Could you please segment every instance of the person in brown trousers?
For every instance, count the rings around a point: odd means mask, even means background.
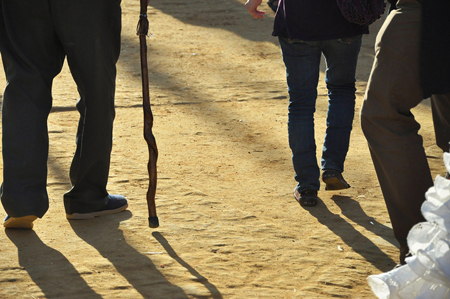
[[[425,192],[433,185],[433,181],[423,146],[422,138],[418,133],[420,127],[410,110],[425,99],[430,97],[437,144],[443,151],[449,152],[450,130],[450,51],[450,0],[397,0],[396,9],[391,12],[377,35],[375,51],[376,55],[361,112],[361,125],[368,142],[372,158],[393,227],[394,234],[400,245],[400,264],[405,264],[405,257],[408,253],[407,235],[412,226],[424,220],[420,210],[422,204],[425,199]]]

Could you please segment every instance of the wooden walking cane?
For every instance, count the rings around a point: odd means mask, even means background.
[[[140,0],[140,17],[137,29],[137,35],[139,35],[140,45],[141,70],[142,76],[143,105],[144,115],[144,137],[148,145],[149,153],[148,171],[149,175],[149,187],[147,193],[147,202],[149,213],[149,227],[156,228],[159,226],[159,221],[156,212],[155,199],[157,179],[157,173],[156,164],[158,156],[158,151],[155,138],[152,132],[153,120],[153,116],[150,105],[149,86],[146,39],[148,35],[148,31],[149,23],[147,17],[147,12],[148,0]]]

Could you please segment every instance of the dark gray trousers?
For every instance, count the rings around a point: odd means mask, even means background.
[[[74,80],[78,88],[80,98],[76,106],[80,114],[76,142],[77,146],[70,170],[72,189],[64,195],[64,202],[67,213],[96,211],[104,207],[107,194],[106,187],[109,171],[113,123],[115,115],[114,104],[116,65],[120,51],[121,13],[120,0],[0,0],[0,47],[7,83],[4,93],[2,107],[3,182],[1,192],[1,200],[7,214],[14,217],[33,215],[41,217],[46,213],[49,203],[46,187],[48,150],[49,145],[47,123],[47,119],[52,106],[52,80],[60,72],[66,57]]]
[[[420,127],[410,110],[422,102],[423,92],[420,84],[419,67],[419,53],[421,22],[421,4],[415,0],[398,0],[397,5],[397,10],[391,12],[377,35],[375,60],[361,111],[361,125],[370,147],[370,151],[390,217],[395,235],[400,244],[400,259],[402,263],[408,251],[407,236],[411,228],[419,222],[425,221],[420,210],[422,204],[425,199],[425,192],[434,184],[432,179],[423,144],[422,138],[418,133]],[[437,145],[444,151],[449,151],[450,131],[450,94],[443,95],[432,95],[431,100]]]

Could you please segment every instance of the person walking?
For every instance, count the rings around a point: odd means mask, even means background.
[[[343,178],[344,164],[349,147],[355,106],[355,73],[363,34],[368,34],[368,27],[351,23],[344,18],[335,0],[280,0],[274,22],[273,35],[278,37],[286,70],[289,97],[288,130],[289,144],[292,151],[292,159],[295,172],[295,179],[298,183],[294,191],[294,196],[301,205],[309,207],[317,204],[317,195],[320,188],[320,171],[316,157],[316,147],[314,129],[314,119],[321,55],[325,57],[326,64],[325,81],[328,91],[328,108],[326,122],[327,127],[322,149],[321,167],[325,190],[339,190],[351,187]],[[264,18],[265,11],[257,10],[262,0],[248,0],[245,6],[254,18]]]
[[[416,224],[424,221],[420,208],[425,199],[425,193],[433,184],[422,138],[418,133],[420,126],[410,111],[424,99],[431,97],[431,106],[437,145],[445,152],[449,152],[450,130],[450,58],[449,54],[450,42],[450,4],[449,0],[397,0],[396,9],[391,11],[377,35],[375,49],[375,59],[369,80],[361,111],[361,126],[368,142],[371,155],[393,228],[394,234],[400,245],[400,264],[405,264],[405,258],[409,252],[407,236],[411,228]]]
[[[109,172],[112,143],[113,122],[115,115],[114,99],[115,91],[116,65],[120,51],[121,13],[120,0],[76,0],[39,0],[35,1],[19,0],[0,0],[0,50],[7,82],[2,102],[2,130],[3,182],[1,186],[1,201],[7,214],[4,223],[5,228],[20,228],[31,229],[35,220],[43,217],[49,207],[49,200],[46,188],[49,139],[47,128],[47,119],[52,107],[51,89],[53,80],[60,71],[66,58],[80,96],[76,106],[80,114],[76,141],[77,147],[70,169],[70,179],[72,187],[64,196],[64,203],[67,219],[86,219],[122,211],[129,205],[125,196],[108,194],[106,187]]]

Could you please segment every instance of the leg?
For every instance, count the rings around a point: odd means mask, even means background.
[[[48,197],[46,189],[48,148],[47,118],[52,105],[51,87],[53,78],[60,72],[64,59],[64,54],[52,26],[51,19],[51,13],[46,1],[38,1],[14,0],[14,1],[0,1],[0,46],[6,77],[8,83],[4,92],[2,116],[4,179],[1,198],[6,212],[12,217],[20,217],[30,215],[42,217],[48,209]]]
[[[422,101],[422,90],[419,83],[419,47],[421,20],[421,6],[416,0],[399,0],[398,9],[391,12],[377,36],[376,51],[376,56],[365,97],[361,113],[361,123],[363,131],[368,141],[371,154],[396,237],[400,244],[400,262],[404,263],[404,257],[408,250],[406,239],[409,231],[413,225],[424,220],[420,208],[425,198],[424,194],[433,184],[421,137],[418,133],[420,126],[415,120],[410,110]]]
[[[314,134],[314,118],[315,106],[317,95],[317,89],[321,51],[316,42],[290,42],[285,39],[279,38],[284,61],[286,68],[288,89],[290,98],[289,103],[288,126],[289,144],[293,154],[292,159],[295,172],[295,178],[298,183],[297,190],[300,193],[307,190],[319,190],[319,168],[317,164],[316,153],[316,148]]]
[[[67,214],[92,212],[102,210],[108,203],[108,195],[106,188],[109,172],[113,125],[115,114],[114,105],[116,66],[120,51],[121,13],[120,0],[103,0],[99,1],[83,0],[72,1],[66,0],[51,0],[51,6],[54,12],[53,16],[57,31],[66,53],[70,69],[77,85],[80,96],[77,106],[80,116],[76,141],[77,147],[70,170],[72,189],[64,195],[64,201]]]
[[[433,119],[437,145],[445,152],[449,152],[450,132],[450,94],[444,94],[440,95],[432,95],[431,100],[432,113]]]
[[[344,170],[344,162],[348,151],[354,115],[355,103],[355,75],[358,56],[361,44],[362,36],[358,36],[336,40],[329,40],[321,42],[321,47],[327,62],[326,76],[325,80],[328,90],[329,102],[326,122],[327,126],[323,148],[321,164],[322,169],[332,169],[342,173]]]

